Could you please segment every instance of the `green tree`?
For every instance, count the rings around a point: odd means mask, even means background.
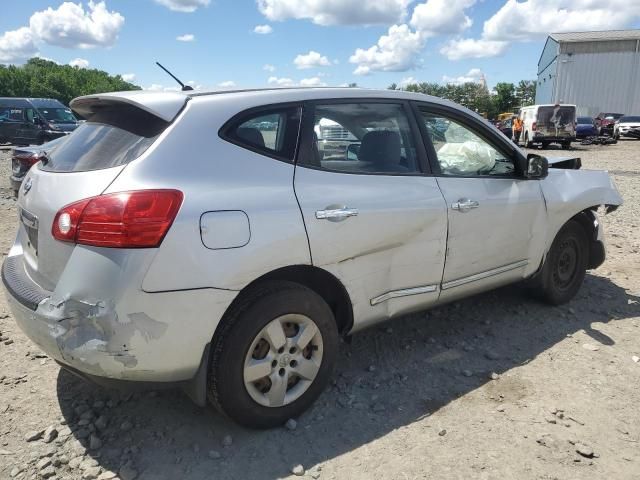
[[[511,83],[502,82],[495,85],[495,96],[494,103],[498,113],[508,112],[512,112],[516,106],[517,100],[515,94],[515,86]]]
[[[518,84],[515,91],[515,95],[517,102],[517,106],[519,107],[531,105],[535,104],[536,88],[536,80],[521,80]]]
[[[0,65],[0,96],[21,97],[40,97],[55,98],[67,105],[75,97],[85,95],[105,92],[137,90],[141,88],[129,82],[124,81],[120,75],[113,76],[103,71],[95,69],[83,69],[66,65],[59,65],[54,62],[38,58],[32,58],[25,65],[19,66],[12,65],[6,66]]]

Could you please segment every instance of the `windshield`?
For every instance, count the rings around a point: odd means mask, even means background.
[[[40,108],[39,113],[48,121],[54,123],[76,123],[77,120],[69,108]]]
[[[616,120],[623,116],[622,114],[610,113],[606,113],[605,115],[604,113],[604,118],[610,120]]]
[[[593,124],[593,119],[590,117],[578,117],[577,119],[577,123],[580,124]]]
[[[625,116],[620,118],[620,123],[633,123],[640,122],[640,116]]]

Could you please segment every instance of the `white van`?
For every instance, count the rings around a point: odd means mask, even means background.
[[[521,108],[519,116],[523,122],[523,129],[520,137],[526,147],[530,148],[535,144],[541,144],[542,148],[546,148],[550,143],[559,143],[564,149],[569,148],[571,142],[576,140],[576,106],[564,104],[547,104],[545,105],[535,105]]]

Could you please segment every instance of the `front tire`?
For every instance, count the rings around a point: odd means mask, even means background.
[[[313,291],[297,283],[278,281],[259,286],[244,294],[226,314],[212,343],[208,380],[208,396],[211,403],[220,411],[238,423],[251,428],[269,428],[284,424],[290,418],[297,417],[311,405],[324,389],[330,379],[337,355],[338,335],[335,319],[327,303]]]
[[[533,293],[542,300],[552,305],[558,305],[566,303],[574,297],[580,288],[585,278],[589,255],[588,248],[588,240],[584,229],[576,220],[570,220],[561,229],[554,240],[541,271],[533,283]]]

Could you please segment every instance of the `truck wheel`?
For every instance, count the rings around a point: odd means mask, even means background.
[[[525,132],[524,143],[526,148],[533,148],[533,143],[529,141],[529,137],[528,132]]]
[[[298,416],[310,406],[324,389],[331,376],[337,354],[338,334],[334,316],[327,303],[315,292],[301,285],[291,282],[277,281],[258,286],[236,301],[222,321],[212,343],[208,377],[208,400],[220,411],[238,423],[251,428],[268,428],[284,424],[287,420]]]
[[[562,142],[561,147],[566,150],[570,148],[571,145],[570,142]]]
[[[549,147],[549,143],[547,142],[542,142],[542,149],[547,149]]]
[[[553,242],[541,271],[531,284],[532,292],[543,301],[552,305],[559,305],[567,302],[574,297],[583,283],[586,273],[589,252],[588,241],[585,231],[581,225],[575,220],[570,220],[560,230]]]

